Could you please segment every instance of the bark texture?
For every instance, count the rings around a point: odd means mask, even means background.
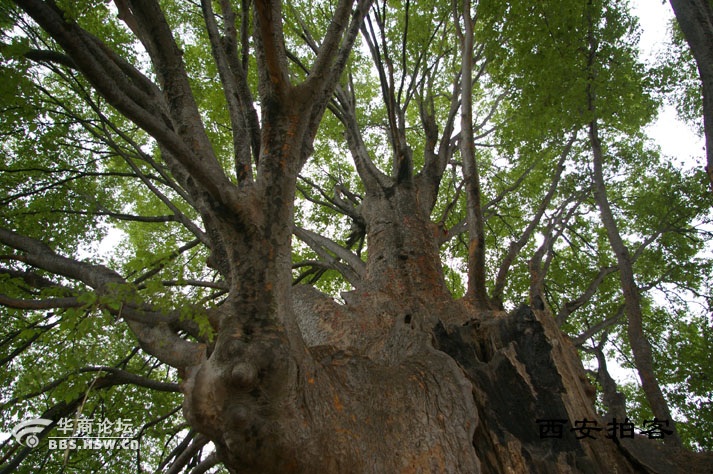
[[[293,307],[306,348],[299,358],[293,354],[275,383],[251,390],[239,388],[242,382],[223,388],[198,374],[183,386],[187,394],[186,413],[193,426],[208,434],[218,447],[221,458],[236,472],[530,472],[672,472],[670,464],[654,462],[680,451],[664,451],[660,444],[643,439],[579,439],[570,429],[578,419],[596,421],[599,428],[607,425],[594,409],[594,390],[587,379],[573,344],[557,327],[551,314],[524,306],[511,313],[478,309],[469,299],[454,301],[444,287],[435,248],[435,235],[412,207],[416,193],[406,185],[393,185],[388,193],[369,197],[367,204],[380,212],[366,213],[371,247],[363,286],[344,296],[344,305],[306,285],[291,289]],[[543,438],[537,420],[566,420],[562,438]],[[214,361],[216,374],[240,366],[237,360]],[[699,459],[691,472],[705,472]],[[268,349],[275,354],[284,341]]]

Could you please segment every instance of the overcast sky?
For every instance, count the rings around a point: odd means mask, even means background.
[[[677,119],[675,111],[672,107],[668,106],[663,110],[658,119],[648,130],[649,134],[660,146],[665,155],[673,156],[691,163],[692,166],[704,166],[704,141],[686,125]],[[640,44],[642,51],[642,58],[650,60],[663,50],[668,36],[667,28],[670,21],[674,16],[668,1],[656,0],[630,0],[635,13],[639,16],[642,29]]]

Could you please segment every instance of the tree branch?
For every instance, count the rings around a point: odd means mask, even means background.
[[[80,307],[84,305],[74,297],[53,298],[43,299],[23,299],[13,298],[6,295],[0,294],[0,305],[16,309],[29,310],[41,310],[62,308],[63,309]]]
[[[58,255],[45,244],[36,240],[0,227],[0,242],[25,254],[23,260],[28,264],[65,277],[81,281],[94,289],[101,296],[115,296],[115,292],[122,288],[128,288],[123,278],[115,272],[103,266],[84,263]],[[196,364],[204,357],[204,346],[186,341],[173,332],[167,322],[160,322],[154,325],[126,318],[126,322],[139,340],[143,349],[173,367],[184,367]],[[130,314],[131,307],[126,307],[126,314]]]
[[[358,256],[329,239],[306,229],[294,227],[294,235],[307,244],[311,248],[322,258],[328,262],[329,266],[334,268],[341,273],[344,278],[355,287],[358,287],[365,276],[366,270],[364,262]],[[339,262],[341,259],[344,263]]]
[[[496,305],[502,307],[504,291],[509,270],[512,264],[522,248],[525,246],[540,223],[542,217],[549,206],[554,196],[561,177],[564,170],[564,165],[567,158],[576,139],[576,131],[566,144],[562,152],[549,188],[534,216],[518,240],[511,242],[507,253],[498,271],[496,278],[492,297]]]
[[[389,187],[392,183],[392,179],[376,167],[370,157],[369,152],[364,142],[356,117],[355,105],[350,97],[342,87],[338,86],[335,92],[340,106],[341,114],[341,118],[345,127],[345,136],[357,171],[366,189],[374,192]]]
[[[256,26],[255,30],[258,60],[264,66],[259,68],[261,83],[260,89],[264,100],[271,101],[286,97],[292,87],[289,77],[285,51],[284,40],[282,33],[282,23],[281,2],[272,0],[255,0],[254,5]]]
[[[56,5],[37,0],[15,0],[17,4],[41,26],[65,51],[96,90],[124,115],[145,130],[172,153],[178,161],[208,192],[217,201],[233,207],[239,202],[233,186],[223,172],[213,152],[202,125],[182,64],[180,55],[162,13],[154,1],[139,2],[132,6],[132,16],[143,33],[140,38],[147,45],[158,74],[164,81],[165,95],[146,77],[93,36],[82,29],[76,24],[65,19],[65,15]]]
[[[241,97],[239,80],[231,67],[231,62],[238,66],[237,55],[237,48],[234,25],[230,22],[235,20],[231,5],[224,5],[223,14],[230,14],[224,19],[227,36],[221,38],[210,0],[201,0],[201,4],[212,52],[217,67],[228,109],[232,130],[233,146],[236,164],[236,174],[239,183],[246,182],[251,182],[253,178],[252,173],[250,143],[249,139],[252,135],[249,130],[244,113],[246,108],[240,102]]]
[[[219,458],[216,452],[212,452],[206,457],[192,470],[190,474],[204,474],[210,469],[215,466],[219,464],[220,462]]]
[[[468,250],[468,281],[467,296],[473,300],[475,304],[481,307],[485,307],[489,305],[485,281],[485,238],[483,208],[481,204],[482,194],[477,160],[475,154],[475,140],[473,134],[473,115],[472,106],[474,37],[470,0],[464,0],[461,15],[465,25],[465,29],[461,43],[462,61],[461,92],[462,101],[461,106],[461,130],[462,138],[460,144],[463,167],[463,175],[465,182],[467,209],[467,221],[469,237]],[[460,22],[457,15],[455,21]]]
[[[59,52],[48,50],[31,50],[25,53],[25,58],[38,62],[45,62],[58,64],[73,69],[77,69],[76,63],[67,55]]]
[[[183,471],[183,469],[199,451],[202,448],[210,441],[205,435],[197,434],[190,444],[178,455],[170,467],[166,470],[166,474],[177,474]]]
[[[624,315],[625,309],[625,305],[620,305],[613,316],[602,321],[589,328],[581,334],[574,338],[572,342],[576,346],[581,346],[588,339],[599,332],[615,324],[617,324]]]
[[[104,372],[108,373],[113,385],[124,385],[129,384],[158,391],[180,393],[180,386],[176,383],[162,382],[138,375],[125,370],[114,367],[104,367],[87,367],[83,368],[78,371],[83,373],[92,372]]]

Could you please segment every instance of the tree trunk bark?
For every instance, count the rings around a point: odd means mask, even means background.
[[[479,307],[486,308],[490,306],[486,288],[485,253],[485,225],[481,200],[482,196],[473,129],[472,93],[473,87],[473,24],[470,0],[464,0],[462,14],[464,25],[461,41],[462,62],[461,73],[461,140],[460,145],[467,200],[467,222],[469,239],[468,252],[468,284],[467,293]]]
[[[585,420],[603,429],[606,425],[593,408],[594,389],[590,386],[572,343],[558,330],[551,314],[523,307],[512,313],[479,310],[469,298],[453,301],[445,286],[436,245],[436,234],[419,209],[415,191],[407,181],[367,195],[363,207],[370,241],[365,282],[352,292],[345,293],[343,305],[307,285],[290,289],[293,310],[304,342],[302,351],[294,351],[287,335],[268,326],[252,328],[248,338],[244,328],[236,324],[243,337],[235,352],[216,350],[206,362],[188,374],[183,385],[186,415],[192,425],[210,437],[217,447],[218,455],[231,472],[440,473],[563,472],[639,472],[653,450],[644,440],[606,439],[603,430],[596,439],[580,438],[570,429]],[[560,438],[542,427],[559,423]],[[239,311],[237,306],[227,306],[223,311]],[[265,362],[258,367],[244,360]]]

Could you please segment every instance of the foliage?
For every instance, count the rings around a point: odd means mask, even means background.
[[[695,61],[691,52],[677,24],[673,20],[669,27],[669,34],[667,40],[666,48],[659,53],[656,63],[652,69],[652,76],[655,80],[656,89],[668,103],[675,107],[679,117],[685,121],[690,127],[701,135],[703,134],[703,124],[700,118],[702,114],[702,102],[701,98],[702,92]]]
[[[587,353],[606,329],[611,358],[632,369],[624,318],[617,317],[623,300],[616,274],[616,260],[600,222],[592,194],[591,158],[583,127],[593,119],[588,96],[595,89],[607,161],[607,186],[617,222],[635,261],[636,279],[645,300],[646,334],[656,347],[656,370],[689,447],[713,450],[711,322],[713,269],[710,256],[711,202],[703,173],[681,170],[672,157],[664,157],[642,132],[663,100],[657,89],[680,97],[683,116],[691,117],[695,87],[673,88],[683,76],[691,78],[690,60],[679,42],[671,59],[660,67],[657,85],[637,58],[637,26],[626,2],[550,0],[537,2],[481,0],[474,9],[477,77],[474,88],[477,161],[481,172],[490,291],[510,247],[534,225],[507,273],[504,308],[513,308],[530,298],[532,262],[543,268],[546,304],[563,328]],[[0,227],[43,242],[60,255],[103,266],[123,276],[128,284],[107,296],[80,282],[32,266],[11,246],[0,246],[0,338],[2,430],[8,433],[19,420],[57,413],[130,420],[140,431],[140,451],[48,453],[47,449],[34,450],[23,462],[27,469],[123,472],[154,469],[175,458],[174,447],[197,439],[180,418],[179,373],[144,352],[122,319],[123,304],[151,307],[156,313],[178,313],[196,333],[181,329],[181,338],[213,338],[206,313],[223,303],[228,288],[208,259],[200,212],[173,175],[155,140],[107,103],[78,71],[59,60],[37,59],[36,51],[60,53],[59,45],[7,0],[0,4],[0,154]],[[373,162],[388,175],[398,153],[393,132],[398,128],[412,153],[415,174],[425,170],[431,139],[427,124],[441,133],[453,124],[452,104],[458,102],[459,33],[463,19],[454,20],[450,1],[376,2],[339,85],[355,98],[355,116]],[[320,124],[311,156],[297,184],[294,226],[311,230],[325,239],[317,243],[294,237],[292,261],[295,283],[309,283],[336,298],[353,288],[339,265],[344,259],[327,241],[367,261],[368,237],[358,213],[366,192],[352,158],[337,98]],[[181,49],[191,88],[215,154],[234,183],[232,123],[200,8],[191,2],[161,2]],[[462,158],[454,145],[460,140],[458,127],[442,140],[449,154],[430,217],[441,233],[441,258],[450,291],[455,299],[465,294],[468,252]],[[155,75],[144,50],[107,1],[57,2],[66,14],[151,78]],[[331,1],[294,0],[283,7],[292,80],[303,79],[315,54],[309,38],[322,38],[333,16]],[[633,418],[645,418],[647,408],[637,384],[624,386]],[[255,58],[246,62],[253,97],[259,96]],[[13,459],[14,440],[6,440],[0,464]],[[139,383],[117,382],[118,371],[138,376]],[[564,171],[555,178],[559,161]]]

